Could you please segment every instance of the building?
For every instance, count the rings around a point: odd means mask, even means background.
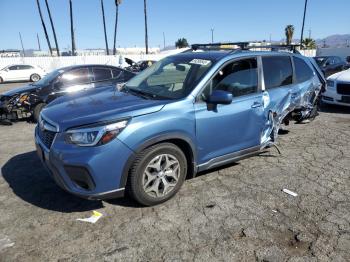
[[[21,52],[18,50],[12,49],[9,49],[5,50],[0,50],[0,57],[19,57],[21,56]]]

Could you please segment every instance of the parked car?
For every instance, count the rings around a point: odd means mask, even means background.
[[[118,91],[110,90],[80,97],[63,97],[53,102],[41,112],[40,119],[35,131],[35,138],[38,155],[46,166],[59,186],[71,193],[87,199],[103,199],[121,197],[127,189],[134,199],[143,205],[155,205],[170,199],[180,188],[186,177],[194,176],[198,172],[220,166],[260,152],[275,143],[280,125],[295,110],[300,110],[304,117],[308,116],[315,106],[315,102],[322,87],[325,83],[322,73],[314,61],[299,55],[286,52],[233,52],[228,50],[222,51],[187,52],[165,58],[131,79]]]
[[[85,91],[89,89],[98,88],[125,82],[132,78],[135,74],[120,68],[106,65],[80,65],[76,66],[72,66],[59,69],[53,71],[37,82],[23,87],[6,92],[0,96],[0,120],[13,120],[27,118],[33,116],[35,121],[37,121],[40,112],[45,106],[58,97],[80,91]]]
[[[0,83],[6,82],[21,81],[27,81],[36,82],[46,75],[46,71],[39,67],[30,65],[10,65],[0,70]]]
[[[336,56],[319,56],[314,58],[317,63],[323,72],[325,76],[326,77],[346,69],[346,63],[340,57]]]
[[[138,73],[153,65],[153,64],[157,62],[154,60],[142,60],[138,62],[136,62],[128,58],[125,58],[125,61],[130,65],[124,69]]]
[[[350,106],[350,69],[334,74],[327,78],[327,87],[326,91],[322,95],[322,101],[323,103],[340,105],[345,106]]]

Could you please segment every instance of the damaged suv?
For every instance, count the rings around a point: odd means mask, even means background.
[[[292,119],[296,115],[298,120],[313,117],[319,94],[325,83],[322,73],[314,62],[298,54],[287,52],[249,51],[246,45],[233,50],[213,50],[216,45],[194,45],[190,51],[165,58],[139,74],[125,84],[115,89],[84,96],[63,97],[55,101],[42,111],[35,133],[35,138],[38,155],[46,166],[59,186],[71,193],[87,199],[105,199],[123,196],[126,190],[137,201],[143,205],[154,205],[168,200],[178,192],[186,177],[193,177],[198,172],[220,166],[260,152],[275,143],[280,125]]]

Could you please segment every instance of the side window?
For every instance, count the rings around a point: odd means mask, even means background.
[[[335,64],[336,63],[341,63],[341,59],[338,57],[334,57]]]
[[[8,68],[8,69],[12,71],[13,70],[18,70],[18,66],[12,66]]]
[[[214,90],[221,90],[226,91],[232,93],[233,97],[237,97],[254,93],[256,93],[258,88],[258,83],[257,62],[256,58],[250,58],[252,59],[247,59],[236,61],[227,65],[217,73],[217,74],[213,79],[211,84]],[[209,90],[209,94],[211,93]]]
[[[136,75],[132,73],[127,71],[124,71],[124,81],[128,81]]]
[[[296,81],[298,83],[304,82],[311,79],[314,75],[314,74],[313,70],[309,67],[303,59],[296,57],[294,57],[294,65],[295,69]]]
[[[262,57],[264,76],[265,86],[266,90],[292,84],[293,76],[293,72],[292,67],[291,60],[289,56],[273,56],[269,57]]]
[[[112,77],[111,70],[109,68],[95,67],[97,68],[93,68],[94,77],[95,81],[99,81],[110,80]]]
[[[18,70],[26,70],[31,69],[34,67],[27,65],[20,65],[19,67],[18,65]]]
[[[90,82],[89,76],[89,72],[88,68],[80,68],[78,69],[74,69],[63,74],[60,81],[62,85],[74,85],[85,84]]]
[[[123,78],[123,71],[118,69],[112,69],[112,71],[113,79],[118,78]]]

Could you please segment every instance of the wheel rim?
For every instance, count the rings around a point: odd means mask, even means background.
[[[157,198],[163,197],[167,195],[174,190],[179,180],[180,174],[180,164],[176,157],[172,155],[168,154],[162,154],[155,157],[149,162],[144,171],[142,180],[143,188],[146,194],[152,197]]]
[[[33,75],[32,78],[33,81],[35,82],[39,80],[39,76],[35,75]]]

